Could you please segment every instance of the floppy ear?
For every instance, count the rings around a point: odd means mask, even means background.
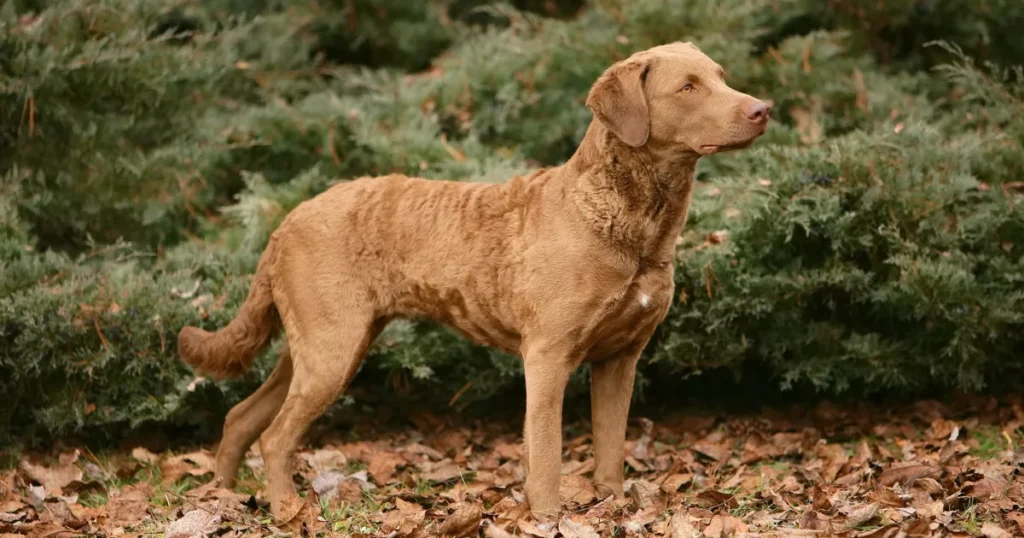
[[[644,88],[644,83],[649,67],[647,62],[626,61],[615,64],[599,77],[591,89],[586,104],[600,121],[622,141],[632,147],[644,146],[648,138],[650,125],[648,106]]]

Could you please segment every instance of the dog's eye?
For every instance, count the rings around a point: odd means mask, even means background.
[[[681,91],[689,93],[689,92],[693,91],[693,87],[692,84],[687,84],[682,87]]]

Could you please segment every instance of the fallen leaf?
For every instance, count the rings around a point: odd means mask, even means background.
[[[981,534],[986,538],[1009,538],[1010,534],[997,524],[992,522],[987,522],[982,525]]]
[[[155,465],[159,463],[160,457],[143,447],[137,447],[132,450],[131,455],[134,459],[150,465]]]
[[[669,533],[670,538],[696,538],[701,535],[695,524],[697,520],[685,513],[674,513],[669,521]]]
[[[871,530],[856,534],[856,538],[894,538],[892,537],[903,535],[899,526],[895,524],[890,524]]]
[[[580,505],[588,505],[596,499],[597,493],[594,486],[590,480],[582,476],[575,475],[561,476],[559,496],[563,501]]]
[[[488,522],[484,528],[484,536],[487,538],[515,538],[515,536],[496,525],[496,524]]]
[[[454,538],[459,538],[477,534],[482,518],[482,511],[480,507],[476,505],[464,505],[447,518],[438,528],[438,532],[442,535]]]
[[[994,498],[1002,496],[1007,486],[1007,481],[1000,478],[981,478],[983,479],[967,484],[963,491],[963,495],[981,502]]]
[[[166,538],[201,538],[209,535],[216,531],[221,520],[221,516],[205,509],[199,509],[190,511],[177,520],[170,524],[166,529],[164,534]]]
[[[649,508],[655,508],[659,509],[664,508],[665,500],[663,494],[658,486],[646,480],[637,479],[631,481],[627,486],[626,497],[632,500],[632,504],[635,510],[643,510]]]
[[[391,481],[398,467],[406,463],[405,459],[401,456],[393,452],[385,451],[379,451],[374,454],[368,463],[368,470],[375,483],[381,486],[385,485]]]
[[[81,452],[75,451],[61,454],[57,465],[50,467],[36,465],[25,459],[20,461],[19,466],[29,478],[41,485],[47,494],[54,496],[62,495],[62,488],[66,486],[73,481],[82,479],[84,473],[75,464]]]
[[[845,510],[839,510],[847,516],[846,527],[851,529],[861,526],[875,518],[879,512],[879,505],[876,503],[867,503],[853,506]]]
[[[653,429],[654,423],[649,419],[641,417],[637,419],[641,423],[642,432],[641,436],[633,445],[630,455],[635,459],[647,465],[651,465],[655,455],[653,445]]]
[[[693,476],[691,473],[674,473],[665,478],[660,484],[660,488],[667,493],[674,493],[679,491],[683,487],[691,483]]]
[[[11,513],[16,512],[28,506],[25,502],[14,500],[12,501],[8,501],[0,502],[0,513]]]
[[[150,504],[150,499],[153,495],[152,487],[144,481],[124,487],[112,495],[105,506],[108,514],[107,527],[112,528],[128,525],[136,525],[147,517]]]
[[[1024,511],[1018,510],[1007,514],[1007,519],[1011,521],[1017,525],[1018,529],[1018,533],[1024,535]]]
[[[41,486],[33,486],[28,487],[29,497],[29,502],[36,510],[40,510],[44,502],[48,497],[46,490]]]
[[[424,523],[426,511],[419,505],[405,501],[400,498],[395,498],[396,509],[385,513],[379,517],[381,528],[385,533],[394,533],[398,536],[409,536],[413,533]]]
[[[462,473],[458,465],[452,462],[442,462],[431,470],[421,475],[421,477],[433,483],[443,483],[451,481],[461,477]]]
[[[593,527],[575,522],[567,518],[562,518],[557,528],[564,538],[599,538],[599,535]]]
[[[733,536],[737,534],[748,530],[747,526],[737,518],[731,516],[716,514],[712,518],[708,525],[703,531],[703,535],[708,538],[713,538]]]
[[[329,471],[345,467],[349,460],[342,451],[332,448],[329,448],[301,454],[301,458],[305,461],[308,466],[317,471]]]
[[[527,535],[543,538],[553,538],[557,535],[557,530],[553,522],[545,521],[532,521],[529,519],[520,519],[517,523],[520,530]]]
[[[723,492],[712,490],[708,490],[698,493],[698,505],[704,508],[713,509],[723,507],[727,509],[734,509],[739,507],[738,502],[734,494],[728,494]]]
[[[216,466],[215,460],[207,451],[199,451],[173,457],[165,460],[161,465],[162,480],[164,485],[170,485],[186,475],[189,475],[197,477],[213,473]]]
[[[879,475],[878,482],[882,485],[887,487],[896,484],[905,485],[920,478],[939,478],[941,471],[939,468],[929,465],[913,464],[898,467],[894,466],[884,471]]]

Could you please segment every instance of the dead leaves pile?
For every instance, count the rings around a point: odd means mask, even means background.
[[[1019,399],[951,403],[921,402],[908,409],[870,408],[841,409],[824,403],[809,411],[766,411],[755,416],[725,418],[712,415],[682,415],[658,422],[636,418],[627,446],[626,497],[617,498],[588,479],[593,469],[591,438],[585,434],[566,439],[561,490],[563,510],[559,519],[535,520],[525,504],[518,427],[483,425],[460,427],[435,418],[412,417],[416,426],[400,431],[363,433],[361,441],[321,440],[318,448],[299,452],[295,476],[311,501],[322,508],[317,535],[414,537],[509,536],[584,538],[603,536],[666,536],[676,538],[743,536],[835,536],[869,538],[941,536],[1024,536],[1024,407]],[[163,457],[138,448],[114,471],[108,471],[74,451],[58,455],[48,466],[28,457],[0,476],[0,532],[46,536],[93,534],[112,536],[160,532],[173,538],[273,534],[277,529],[256,499],[262,497],[262,460],[254,449],[245,462],[249,472],[240,485],[253,491],[255,496],[220,489],[210,482],[214,457],[207,451]],[[105,503],[80,503],[88,491],[103,491]]]

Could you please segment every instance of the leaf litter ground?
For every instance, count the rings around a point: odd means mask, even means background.
[[[924,401],[899,407],[862,405],[848,409],[823,402],[812,409],[768,410],[752,415],[684,413],[654,421],[634,418],[627,443],[627,495],[620,499],[588,480],[594,464],[589,434],[566,435],[561,492],[563,513],[557,519],[535,521],[524,502],[519,425],[453,423],[432,415],[416,415],[404,429],[377,429],[372,423],[338,437],[322,436],[296,455],[296,479],[308,502],[321,507],[321,518],[295,532],[325,536],[445,536],[528,537],[665,536],[677,538],[740,536],[836,536],[870,538],[942,536],[1024,537],[1024,405],[1020,396],[1001,399],[961,398],[955,404]],[[230,492],[211,483],[215,454],[206,448],[186,453],[155,453],[140,447],[96,456],[83,447],[52,454],[21,454],[0,476],[0,534],[56,537],[85,535],[195,537],[269,536],[286,532],[275,526],[263,500],[263,462],[255,446],[248,455],[238,487]],[[585,432],[587,424],[574,424],[566,432]]]

